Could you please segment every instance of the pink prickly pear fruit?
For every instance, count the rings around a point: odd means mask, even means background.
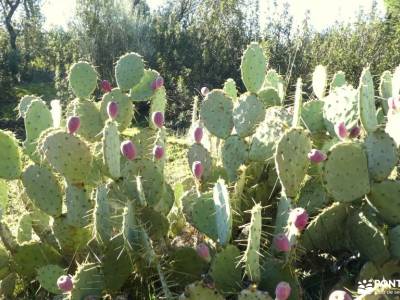
[[[275,291],[276,300],[287,300],[289,297],[291,293],[291,288],[289,284],[289,283],[282,281],[277,284]]]
[[[327,155],[323,152],[317,149],[312,149],[308,154],[308,158],[309,158],[311,162],[315,163],[319,163],[326,160],[327,159]]]
[[[352,297],[346,292],[341,290],[337,290],[333,292],[332,292],[329,297],[329,300],[352,300]]]
[[[164,80],[162,76],[158,76],[152,83],[151,86],[152,90],[155,90],[161,88],[164,84]]]
[[[80,126],[80,118],[77,116],[71,116],[70,118],[69,116],[67,123],[68,133],[72,135],[76,133],[79,130]]]
[[[336,124],[335,129],[335,131],[337,135],[340,139],[346,139],[344,138],[348,137],[348,132],[346,128],[346,126],[344,122],[339,122],[341,123]]]
[[[110,119],[115,120],[117,116],[119,111],[118,110],[118,104],[116,102],[112,101],[110,101],[107,106],[107,112]]]
[[[209,89],[206,87],[202,87],[201,89],[201,93],[204,97],[209,93]]]
[[[211,261],[211,257],[209,249],[207,245],[203,243],[201,243],[197,245],[196,250],[198,255],[207,262],[209,262]]]
[[[349,137],[351,138],[355,138],[359,137],[361,129],[359,128],[361,127],[356,126],[354,127],[350,130],[350,132]]]
[[[281,233],[282,234],[277,234],[274,238],[273,242],[276,249],[281,252],[289,252],[291,248],[290,243],[286,235]]]
[[[155,145],[153,149],[153,155],[156,160],[159,160],[163,158],[165,152],[163,147],[159,145]]]
[[[129,160],[133,160],[136,158],[137,154],[137,150],[135,146],[130,140],[127,140],[121,143],[121,154]]]
[[[194,139],[196,143],[200,144],[203,137],[203,128],[201,127],[197,127],[194,131]]]
[[[101,87],[104,93],[106,93],[111,92],[112,88],[112,87],[109,81],[107,80],[102,80],[101,85]]]
[[[203,174],[204,170],[204,168],[201,162],[199,161],[194,161],[192,165],[192,171],[195,177],[199,180],[200,180]]]
[[[57,281],[57,285],[60,290],[64,292],[70,292],[73,288],[73,283],[71,275],[63,275],[59,277]]]
[[[153,124],[158,128],[162,128],[164,124],[165,120],[164,118],[164,114],[162,112],[158,111],[157,112],[153,112],[152,117]]]
[[[292,210],[290,214],[290,218],[293,223],[298,230],[301,231],[307,226],[309,218],[309,216],[307,212],[304,208],[296,208]]]

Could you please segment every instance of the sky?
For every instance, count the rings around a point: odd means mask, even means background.
[[[311,23],[314,28],[320,31],[334,24],[335,20],[344,21],[350,21],[354,20],[360,8],[370,12],[373,0],[336,0],[332,1],[328,0],[289,0],[290,6],[290,13],[293,15],[295,24],[300,24],[306,13],[309,9]],[[44,0],[43,12],[46,19],[45,27],[50,28],[54,26],[61,26],[66,27],[70,19],[72,18],[75,5],[75,0]],[[261,20],[263,20],[267,14],[276,13],[272,8],[271,4],[273,0],[260,0],[260,10]],[[151,9],[156,9],[166,1],[164,0],[146,0]],[[383,0],[377,0],[379,13],[382,14],[384,10]],[[276,0],[279,3],[284,1]]]

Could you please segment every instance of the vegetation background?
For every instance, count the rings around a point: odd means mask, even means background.
[[[400,2],[396,0],[385,0],[386,14],[382,16],[376,13],[376,2],[370,13],[360,12],[354,24],[338,22],[321,32],[313,29],[307,16],[299,28],[295,27],[287,3],[280,16],[268,17],[263,22],[267,24],[260,29],[259,0],[169,0],[156,11],[151,11],[145,0],[76,0],[76,8],[72,23],[66,28],[45,29],[42,8],[44,0],[0,0],[0,128],[8,128],[23,136],[22,121],[16,119],[15,107],[20,96],[31,93],[42,95],[44,100],[61,99],[65,102],[72,97],[68,89],[66,77],[70,65],[77,60],[87,60],[96,65],[101,78],[113,81],[112,67],[118,57],[125,52],[132,51],[141,53],[150,67],[159,70],[165,79],[169,101],[167,116],[168,126],[176,130],[188,128],[192,99],[203,85],[213,88],[222,86],[224,78],[232,77],[240,86],[240,58],[242,51],[249,42],[256,40],[262,42],[271,66],[287,77],[287,88],[291,90],[297,77],[301,76],[305,82],[310,81],[313,68],[318,64],[326,64],[331,73],[340,70],[345,71],[349,82],[356,84],[363,67],[369,64],[377,78],[384,70],[394,68],[400,61],[398,47],[400,40]]]

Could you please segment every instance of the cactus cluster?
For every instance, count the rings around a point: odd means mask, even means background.
[[[347,84],[344,72],[334,74],[329,87],[327,68],[318,65],[312,77],[313,95],[306,99],[303,95],[303,80],[298,78],[293,102],[286,100],[286,82],[274,69],[268,69],[268,61],[258,43],[251,43],[242,55],[241,74],[246,92],[240,94],[234,80],[228,79],[221,89],[201,88],[202,101],[194,106],[187,161],[192,174],[180,182],[169,183],[165,175],[167,137],[164,117],[167,101],[163,78],[154,70],[146,69],[143,59],[136,53],[126,54],[117,61],[115,69],[115,88],[106,80],[99,81],[95,68],[86,62],[78,62],[69,69],[69,84],[76,98],[67,102],[63,113],[59,101],[52,102],[51,109],[37,96],[25,96],[18,105],[19,115],[25,120],[26,140],[20,143],[10,132],[0,131],[0,192],[7,181],[14,181],[25,211],[18,221],[17,233],[12,233],[3,212],[0,224],[0,293],[11,298],[18,280],[26,284],[37,282],[47,293],[74,300],[98,299],[106,295],[116,296],[123,290],[140,290],[144,284],[152,285],[161,299],[273,299],[280,300],[317,299],[306,289],[310,281],[319,282],[329,271],[335,282],[328,283],[321,297],[332,299],[350,299],[360,279],[394,279],[400,271],[400,183],[398,173],[400,134],[400,102],[397,75],[387,71],[382,75],[377,96],[369,67],[363,70],[358,87]],[[135,112],[134,105],[137,101],[149,103],[149,127],[132,127]],[[104,93],[100,100],[92,96],[97,87]]]

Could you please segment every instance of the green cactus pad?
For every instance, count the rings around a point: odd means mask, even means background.
[[[40,97],[38,97],[34,95],[24,95],[20,100],[17,108],[18,112],[18,118],[25,118],[26,111],[27,111],[30,104],[35,100],[41,100]]]
[[[57,179],[46,167],[42,167],[37,165],[29,165],[24,171],[22,175],[22,181],[24,185],[25,191],[29,197],[36,207],[40,209],[44,212],[50,215],[55,217],[60,215],[62,211],[62,191]]]
[[[318,100],[312,100],[314,101],[309,101],[303,104],[303,106],[301,114],[302,121],[304,122],[304,126],[312,133],[318,133],[326,131],[325,126],[323,113],[324,101]]]
[[[209,92],[204,100],[201,105],[200,114],[201,119],[204,123],[204,125],[210,133],[220,138],[226,139],[231,133],[234,125],[232,116],[233,110],[233,103],[231,99],[225,95],[225,93],[221,90],[214,90]]]
[[[145,207],[140,210],[139,215],[140,220],[143,225],[148,233],[149,237],[153,240],[159,240],[165,238],[167,235],[169,227],[168,219],[162,214],[149,207]]]
[[[351,242],[358,251],[364,256],[377,264],[382,264],[390,258],[390,254],[388,248],[388,241],[387,237],[382,230],[377,227],[361,212],[356,212],[349,220],[348,226]]]
[[[315,68],[315,69],[313,73],[312,80],[312,85],[314,93],[318,99],[322,100],[325,95],[325,93],[327,82],[327,71],[325,66],[319,65]]]
[[[135,186],[131,184],[135,180],[136,176],[141,176],[141,180],[146,200],[148,205],[153,206],[157,205],[162,198],[164,190],[164,181],[163,177],[158,168],[156,164],[150,160],[146,159],[136,159],[131,161],[127,161],[124,166],[121,173],[124,179],[124,185],[126,192],[130,195],[134,195],[136,191],[135,190]]]
[[[21,174],[22,169],[21,156],[21,151],[19,147],[16,139],[12,133],[7,131],[0,130],[0,178],[6,179],[10,180],[19,178]]]
[[[359,107],[360,117],[361,123],[364,129],[369,133],[373,132],[377,129],[378,123],[376,117],[375,97],[373,81],[372,76],[369,70],[369,68],[365,68],[361,75],[358,94],[359,98]]]
[[[71,224],[65,215],[55,218],[52,227],[52,229],[59,245],[63,252],[71,257],[77,253],[79,253],[87,247],[87,243],[92,238],[91,233],[89,229],[75,226],[75,224]]]
[[[329,203],[329,199],[323,186],[319,178],[309,177],[300,191],[297,200],[297,206],[304,208],[310,216],[316,215],[318,213]]]
[[[152,114],[157,111],[161,112],[165,114],[167,103],[167,99],[166,90],[164,86],[156,90],[152,98],[151,97],[151,102],[149,114],[149,125],[152,129],[156,129],[156,128],[152,120]]]
[[[225,295],[233,294],[239,292],[241,289],[241,284],[242,274],[241,269],[238,263],[240,259],[240,251],[235,245],[229,245],[214,256],[211,263],[210,274],[214,281],[216,287],[219,291]]]
[[[117,179],[121,176],[120,165],[120,141],[118,129],[116,122],[112,121],[107,121],[107,122],[104,128],[103,135],[103,142],[102,140],[103,148],[103,161],[107,168],[109,173],[112,178]]]
[[[382,99],[381,102],[382,107],[385,113],[385,115],[388,111],[388,104],[387,102],[388,98],[392,97],[392,73],[389,71],[384,71],[380,77],[379,94]]]
[[[20,245],[24,242],[29,242],[32,238],[32,219],[30,214],[29,213],[25,213],[20,217],[18,222],[17,237],[17,241]]]
[[[101,117],[103,121],[110,119],[108,115],[107,110],[108,103],[112,101],[118,104],[118,114],[115,120],[118,124],[118,128],[122,131],[128,127],[129,127],[132,121],[133,115],[133,106],[131,101],[128,96],[119,89],[115,87],[111,92],[104,94],[101,103],[100,109]]]
[[[280,99],[279,103],[282,103],[284,99],[285,95],[285,83],[281,76],[274,69],[270,69],[265,76],[265,79],[263,85],[263,89],[266,88],[273,88],[277,90]]]
[[[116,64],[115,71],[115,76],[118,86],[122,91],[126,91],[130,89],[136,85],[140,82],[144,74],[144,63],[142,58],[139,54],[135,53],[129,53],[120,57]]]
[[[95,202],[93,222],[94,226],[93,231],[96,238],[100,243],[104,243],[108,242],[111,238],[112,230],[112,225],[110,219],[111,219],[110,204],[107,197],[107,189],[105,185],[101,185],[97,187],[95,195]]]
[[[275,162],[278,175],[285,192],[288,197],[295,197],[297,194],[308,170],[310,163],[307,155],[311,150],[311,141],[307,132],[300,128],[292,128],[287,131],[284,134],[280,139],[276,147]]]
[[[80,62],[73,64],[69,71],[68,79],[71,88],[76,97],[81,98],[87,98],[93,93],[96,88],[97,84],[97,73],[93,66],[86,62]]]
[[[235,181],[237,177],[237,172],[239,167],[247,161],[248,157],[248,153],[249,147],[247,143],[237,135],[234,135],[227,138],[224,143],[222,150],[222,159],[223,165],[227,173],[228,177],[230,181]]]
[[[335,73],[330,84],[330,92],[333,92],[335,88],[340,87],[341,87],[347,84],[345,74],[343,71],[339,71]]]
[[[400,225],[397,225],[397,226],[389,230],[390,252],[392,257],[396,259],[400,259]]]
[[[62,264],[62,258],[58,252],[53,248],[46,244],[38,242],[28,242],[30,243],[25,243],[17,247],[16,253],[12,256],[15,263],[15,269],[18,274],[27,279],[32,279],[36,277],[38,268],[45,266],[49,264]]]
[[[328,192],[336,201],[345,202],[349,202],[357,199],[369,193],[370,189],[367,158],[365,153],[361,146],[355,143],[347,143],[345,142],[334,145],[329,151],[327,160],[322,167],[323,171],[323,179]]]
[[[251,212],[251,220],[249,226],[249,234],[247,240],[247,246],[244,254],[242,260],[245,264],[245,273],[249,278],[253,282],[258,282],[260,279],[260,248],[262,228],[262,217],[261,212],[262,208],[260,204],[253,205]]]
[[[267,108],[273,106],[277,106],[281,104],[281,99],[278,93],[278,90],[274,88],[270,87],[266,87],[268,88],[263,88],[258,92],[258,96],[259,100],[263,103],[264,107]]]
[[[92,159],[92,154],[87,144],[83,140],[76,136],[74,136],[62,131],[55,131],[45,137],[41,146],[39,144],[40,152],[48,163],[58,172],[71,182],[84,182],[89,174],[91,169]]]
[[[248,93],[241,95],[233,110],[233,121],[236,131],[240,137],[246,137],[254,133],[258,124],[264,120],[265,114],[264,108],[262,103],[258,99],[256,95]]]
[[[89,141],[95,141],[100,139],[103,128],[104,123],[101,117],[99,109],[94,102],[87,100],[79,99],[75,99],[69,103],[66,109],[66,114],[67,118],[73,116],[78,116],[80,119],[80,127],[77,133]]]
[[[56,294],[60,294],[63,292],[58,288],[57,283],[58,278],[65,274],[65,273],[64,269],[57,265],[45,265],[47,266],[40,267],[37,271],[38,276],[37,279],[42,287],[51,293]]]
[[[122,231],[124,242],[127,246],[127,250],[133,250],[133,249],[137,250],[137,245],[140,244],[140,230],[138,227],[137,220],[135,212],[136,212],[135,204],[131,201],[128,202],[124,209],[122,216],[123,216],[122,225]]]
[[[208,265],[206,261],[198,255],[195,249],[188,247],[177,248],[171,255],[168,268],[172,275],[173,274],[174,281],[181,286],[187,285],[197,280],[200,280],[202,275],[206,273],[208,269]]]
[[[212,193],[206,193],[199,196],[197,194],[195,191],[191,190],[191,191],[186,192],[182,198],[183,211],[188,222],[192,225],[198,230],[209,237],[215,241],[219,240],[218,239],[218,234],[216,222],[216,211]]]
[[[69,225],[79,227],[83,227],[89,224],[91,220],[91,210],[94,208],[90,199],[90,191],[83,187],[78,186],[71,184],[67,184],[65,191],[66,197],[67,216],[66,220]]]
[[[283,233],[286,229],[288,222],[289,218],[289,214],[292,209],[292,199],[286,196],[284,192],[282,192],[277,205],[276,218],[275,223],[274,234],[279,234]]]
[[[155,91],[151,88],[151,85],[154,80],[156,80],[159,75],[157,71],[149,69],[149,70],[145,69],[144,74],[139,83],[132,87],[130,91],[130,98],[134,101],[145,101],[149,100],[153,96]]]
[[[377,181],[381,181],[387,178],[397,164],[398,160],[398,152],[397,147],[394,141],[388,134],[380,130],[374,132],[369,134],[368,135],[365,140],[365,147],[367,155],[368,161],[368,167],[370,175],[373,179]]]
[[[224,84],[223,90],[228,96],[232,98],[233,101],[236,101],[237,99],[237,95],[238,91],[237,90],[235,81],[231,78],[230,78],[226,80]]]
[[[300,78],[297,79],[295,95],[293,112],[293,116],[292,127],[296,127],[300,126],[300,122],[302,105],[303,101],[302,92],[302,79]]]
[[[379,125],[382,125],[386,123],[385,113],[384,112],[382,108],[380,106],[377,110],[376,114],[376,118]]]
[[[190,171],[192,168],[192,166],[195,161],[200,161],[202,164],[204,169],[203,173],[202,178],[206,180],[211,176],[212,168],[212,159],[210,154],[206,148],[204,148],[204,146],[200,144],[193,144],[189,149],[187,155]]]
[[[264,82],[267,62],[266,58],[264,55],[263,50],[257,42],[252,42],[243,53],[240,69],[241,67],[241,74],[242,80],[246,88],[250,92],[257,93],[261,88]]]
[[[210,300],[224,300],[224,297],[223,297],[214,289],[208,287],[203,283],[199,281],[192,284],[191,284],[185,288],[185,292],[179,297],[179,300],[201,300],[205,299]]]
[[[9,259],[10,259],[8,251],[5,248],[1,247],[0,248],[0,280],[3,280],[10,272]]]
[[[162,200],[153,208],[157,211],[160,212],[165,216],[167,216],[171,210],[175,202],[175,198],[174,191],[170,184],[169,184],[165,182],[163,195]]]
[[[375,206],[378,211],[380,216],[388,223],[392,225],[400,224],[400,181],[394,181],[388,180],[378,183],[373,183],[371,186],[371,193],[367,196],[369,201]]]
[[[219,244],[223,246],[227,244],[231,238],[232,228],[232,213],[230,205],[229,194],[227,188],[223,179],[218,179],[214,186],[213,191],[213,197],[215,208],[216,213],[215,215],[217,227],[218,239]]]
[[[247,288],[249,289],[242,290],[240,294],[238,296],[238,300],[272,300],[274,299],[269,296],[268,292],[264,292],[260,291],[255,288],[251,287]]]
[[[328,131],[331,136],[336,136],[335,129],[335,125],[341,122],[344,122],[347,128],[350,129],[354,127],[357,123],[359,117],[358,100],[358,93],[355,89],[350,86],[343,86],[337,88],[324,98],[324,102],[325,102],[323,111],[324,115],[325,125]]]
[[[338,224],[345,224],[349,212],[349,208],[347,204],[335,202],[330,206],[322,210],[309,224],[301,237],[300,245],[307,250],[324,250],[328,252],[347,248],[346,242],[346,233],[348,229],[342,226],[338,226]]]
[[[94,299],[100,298],[102,291],[104,287],[104,277],[99,266],[93,263],[79,265],[73,278],[74,287],[70,294],[70,300],[81,300],[88,296],[92,296],[96,298]]]
[[[104,252],[104,257],[102,261],[102,268],[104,275],[104,283],[107,290],[115,291],[119,291],[125,283],[127,279],[133,271],[132,260],[128,252],[123,246],[123,237],[120,235],[115,237],[106,245],[106,249]]]
[[[387,121],[385,130],[393,139],[398,147],[400,146],[400,129],[399,131],[400,125],[400,113],[395,113],[391,115],[389,113],[388,116],[388,121]]]
[[[251,147],[250,145],[249,159],[253,161],[265,161],[274,157],[277,142],[283,133],[284,130],[290,126],[291,122],[291,117],[289,113],[284,109],[280,107],[272,107],[267,109],[264,121],[258,126],[252,140]]]
[[[18,278],[16,273],[9,273],[5,278],[0,281],[0,294],[8,298],[8,299],[12,299],[14,295],[13,296],[16,285],[16,282]]]

